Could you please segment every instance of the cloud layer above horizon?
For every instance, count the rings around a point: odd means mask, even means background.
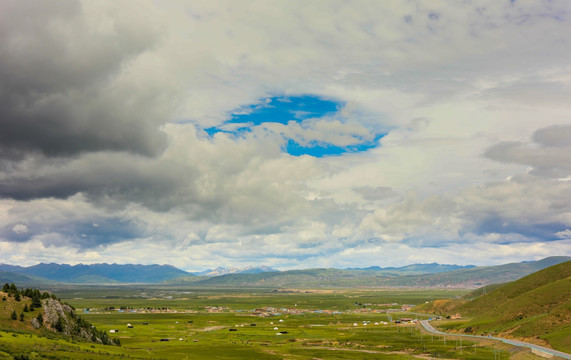
[[[168,263],[189,271],[221,266],[265,265],[280,268],[383,266],[427,262],[485,265],[571,254],[571,37],[571,8],[566,0],[543,2],[505,1],[451,2],[429,1],[214,1],[204,2],[28,1],[0,2],[0,252],[0,262],[23,265],[45,262]]]

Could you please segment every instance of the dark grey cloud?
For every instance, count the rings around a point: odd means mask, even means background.
[[[531,173],[536,175],[557,178],[565,177],[571,175],[571,125],[555,125],[539,129],[535,131],[530,142],[501,142],[489,148],[484,155],[489,158],[500,162],[527,165],[532,167]]]
[[[533,141],[544,146],[559,147],[571,146],[571,125],[555,125],[547,127],[537,130],[533,135]],[[569,100],[569,97],[566,98]]]
[[[183,193],[186,184],[193,182],[194,176],[191,169],[178,166],[168,161],[151,160],[140,156],[136,156],[123,153],[100,153],[95,155],[85,156],[71,162],[64,161],[51,163],[47,166],[39,166],[30,171],[8,177],[1,182],[0,197],[4,197],[19,200],[29,200],[41,198],[56,198],[65,199],[76,194],[81,193],[94,203],[122,207],[131,202],[140,204],[157,211],[165,211],[185,201],[189,201],[194,196],[192,187]]]
[[[519,239],[527,239],[527,241],[556,241],[561,239],[556,234],[567,229],[569,224],[557,222],[552,222],[544,223],[540,222],[534,223],[523,222],[517,219],[511,219],[506,217],[501,214],[491,211],[485,217],[476,221],[467,228],[460,230],[461,235],[469,232],[480,235],[493,234],[515,234],[523,236]],[[505,243],[508,244],[514,240],[505,239]],[[501,239],[500,241],[496,243],[501,243]]]
[[[168,112],[160,102],[161,96],[152,87],[138,88],[128,81],[131,62],[158,44],[160,38],[152,26],[142,27],[138,12],[133,12],[130,19],[120,6],[102,6],[99,10],[96,5],[72,1],[4,1],[0,6],[0,116],[0,158],[23,158],[27,152],[40,153],[50,156],[71,156],[78,153],[105,150],[122,150],[148,155],[155,155],[166,146],[165,136],[157,128],[168,119]]]
[[[26,161],[16,165],[6,166],[6,171],[0,174],[0,198],[27,201],[52,198],[65,200],[80,193],[91,205],[114,212],[128,208],[131,204],[140,205],[154,212],[164,213],[172,211],[183,213],[185,219],[210,221],[214,223],[247,224],[253,227],[253,232],[264,232],[268,228],[276,229],[296,218],[310,206],[315,207],[315,215],[325,210],[318,204],[309,205],[296,194],[302,185],[281,188],[280,184],[287,184],[294,175],[293,171],[274,171],[274,165],[268,166],[263,160],[269,161],[259,148],[247,146],[247,152],[242,144],[228,143],[228,150],[210,154],[207,149],[212,146],[209,140],[199,141],[191,136],[158,157],[153,159],[123,152],[100,152],[81,156],[75,159],[61,159],[39,158],[35,161]],[[285,165],[298,169],[300,178],[307,176],[304,168],[313,168],[309,162],[303,168],[293,163]]]
[[[143,237],[147,235],[143,227],[135,221],[113,217],[107,218],[96,217],[92,219],[73,220],[61,219],[63,221],[47,223],[31,221],[26,224],[18,223],[11,223],[0,227],[0,238],[14,242],[25,242],[39,235],[41,240],[47,245],[72,246],[84,249],[88,249]],[[19,228],[24,228],[26,231],[18,231]]]
[[[516,102],[526,107],[531,106],[548,106],[556,108],[567,106],[571,93],[571,88],[567,83],[560,81],[549,81],[534,79],[535,78],[527,79],[523,78],[503,86],[494,87],[490,89],[483,91],[480,96],[487,101],[502,101]]]

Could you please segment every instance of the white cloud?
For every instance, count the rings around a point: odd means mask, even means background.
[[[1,68],[0,106],[7,131],[0,134],[0,244],[7,261],[24,264],[39,261],[169,262],[190,270],[226,263],[245,265],[262,262],[278,267],[348,265],[366,256],[371,265],[430,261],[468,263],[472,247],[480,264],[568,253],[567,234],[571,221],[569,181],[556,181],[569,177],[569,132],[571,108],[567,101],[571,82],[568,4],[564,1],[537,3],[485,1],[477,4],[424,1],[353,2],[327,1],[269,3],[252,0],[246,9],[240,2],[141,2],[135,10],[130,3],[13,3],[0,5]],[[211,138],[201,129],[223,124],[237,108],[245,111],[265,97],[306,94],[335,99],[346,104],[337,115],[284,125],[264,123],[236,138],[220,132]],[[284,135],[304,145],[316,141],[345,146],[371,140],[379,133],[388,133],[374,150],[329,158],[295,157],[283,153]],[[41,255],[33,255],[33,246],[41,246]]]
[[[571,239],[571,231],[570,229],[566,229],[566,230],[555,233],[556,236],[562,239]]]
[[[23,234],[28,232],[29,231],[27,226],[24,224],[16,224],[12,229],[13,232],[17,234]]]

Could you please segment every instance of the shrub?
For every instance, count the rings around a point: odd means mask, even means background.
[[[30,360],[30,359],[29,355],[25,354],[16,354],[18,355],[14,355],[14,360]]]

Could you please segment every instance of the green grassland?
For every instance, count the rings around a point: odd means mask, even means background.
[[[329,290],[217,289],[141,287],[117,286],[100,287],[88,286],[75,287],[57,288],[55,293],[77,309],[78,314],[101,330],[120,330],[111,336],[120,339],[122,346],[106,346],[79,340],[73,340],[44,329],[34,330],[27,327],[27,323],[9,319],[9,311],[15,306],[24,306],[7,300],[0,322],[0,359],[11,359],[21,354],[30,359],[92,359],[115,358],[150,359],[389,359],[414,359],[432,357],[451,359],[507,359],[524,353],[531,359],[535,357],[524,350],[514,351],[504,345],[476,342],[460,342],[451,336],[446,338],[424,334],[416,324],[390,324],[388,314],[382,312],[389,308],[400,308],[401,304],[419,304],[436,299],[459,298],[466,294],[468,290],[421,290],[417,289],[369,290],[357,289]],[[264,317],[252,315],[252,310],[261,307],[274,307],[273,312],[283,314]],[[389,315],[394,319],[420,316],[401,312],[393,312]],[[209,313],[207,307],[218,306],[221,312]],[[287,313],[284,309],[298,309],[299,313]],[[156,313],[146,312],[152,308],[162,310]],[[130,310],[118,311],[121,307],[141,310]]]
[[[118,336],[122,343],[121,347],[99,345],[19,333],[0,332],[0,354],[27,353],[32,358],[88,358],[123,357],[137,359],[279,359],[287,358],[302,359],[328,358],[333,359],[376,359],[380,357],[391,359],[412,359],[423,356],[470,359],[489,359],[495,349],[465,342],[461,351],[457,342],[449,339],[445,346],[443,339],[421,334],[418,328],[413,325],[363,325],[363,321],[386,320],[386,316],[368,314],[312,315],[260,318],[229,313],[209,314],[121,314],[115,313],[85,316],[100,329],[119,329]],[[288,334],[277,335],[276,327]],[[132,324],[134,328],[127,328],[127,324]],[[229,331],[230,327],[237,331]]]
[[[249,290],[237,289],[188,288],[166,287],[130,287],[122,286],[94,287],[80,286],[72,287],[68,286],[64,288],[53,289],[62,300],[72,303],[78,309],[92,308],[99,309],[112,306],[116,308],[124,307],[135,308],[161,308],[166,307],[170,309],[203,310],[207,306],[223,306],[238,310],[244,310],[265,307],[297,307],[301,309],[326,309],[342,311],[353,310],[365,307],[371,309],[384,309],[392,306],[386,304],[411,304],[415,305],[442,298],[459,298],[468,292],[464,289],[435,290],[427,289],[400,289],[368,290],[359,289],[319,290],[295,289],[283,290],[254,288]]]
[[[183,284],[137,285],[67,285],[46,283],[41,290],[49,290],[74,308],[85,324],[92,324],[106,335],[121,341],[121,346],[103,345],[96,339],[55,331],[54,321],[37,329],[31,324],[31,320],[44,312],[44,307],[28,311],[32,299],[23,296],[18,301],[13,295],[0,302],[0,359],[102,359],[117,358],[150,359],[417,359],[435,358],[456,359],[496,359],[530,360],[538,358],[529,351],[487,339],[462,340],[453,333],[486,334],[518,338],[568,352],[571,348],[571,261],[545,269],[512,283],[488,286],[474,291],[462,289],[378,288],[361,286],[359,282],[351,288],[331,287],[322,284],[314,287],[289,287],[261,282],[252,287],[242,286],[226,278],[218,285],[202,286],[200,281]],[[390,319],[430,317],[426,313],[449,315],[461,313],[464,319],[438,321],[435,325],[452,334],[438,337],[425,332],[415,323],[391,323]],[[321,276],[332,281],[339,275],[320,272],[296,275]],[[402,305],[416,305],[415,313],[401,311]]]

